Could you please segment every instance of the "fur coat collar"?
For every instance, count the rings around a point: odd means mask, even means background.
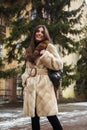
[[[40,42],[35,48],[33,52],[32,48],[29,48],[28,58],[30,62],[35,63],[35,61],[37,58],[41,56],[40,53],[40,51],[46,49],[48,45],[50,42],[48,40],[44,40],[46,41]]]

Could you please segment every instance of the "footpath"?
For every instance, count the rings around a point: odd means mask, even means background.
[[[59,104],[59,112],[58,117],[62,125],[64,130],[87,130],[87,102],[77,102],[75,103],[65,103]],[[18,104],[15,105],[11,106],[0,107],[0,130],[31,130],[31,121],[29,117],[24,117],[23,114],[23,109],[21,105],[20,108]],[[52,130],[52,128],[46,117],[41,117],[41,130]]]

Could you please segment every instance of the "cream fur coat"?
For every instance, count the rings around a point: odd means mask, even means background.
[[[22,84],[24,88],[24,103],[23,108],[24,114],[28,116],[33,117],[35,116],[35,110],[37,114],[39,116],[44,116],[57,115],[58,113],[58,106],[55,94],[53,85],[48,76],[47,72],[47,68],[50,68],[56,70],[61,69],[63,68],[63,64],[61,59],[56,49],[53,44],[48,44],[48,45],[44,54],[41,56],[35,61],[36,65],[33,64],[29,62],[26,63],[26,67],[25,71],[22,75]]]

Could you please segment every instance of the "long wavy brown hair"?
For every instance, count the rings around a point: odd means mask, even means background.
[[[40,25],[36,26],[36,27],[33,32],[33,33],[29,47],[26,49],[25,59],[26,61],[30,61],[30,62],[34,63],[33,54],[34,51],[36,47],[35,42],[36,44],[35,35],[36,31],[37,32],[39,28],[43,28],[44,34],[44,39],[41,41],[40,42],[47,40],[50,42],[51,42],[51,40],[48,30],[45,25]]]

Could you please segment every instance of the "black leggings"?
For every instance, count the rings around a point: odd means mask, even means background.
[[[56,115],[54,116],[47,116],[47,117],[53,128],[53,130],[63,130],[63,129],[61,125],[59,120],[58,119]],[[31,118],[32,128],[32,130],[40,130],[40,118],[36,115],[35,117]]]

